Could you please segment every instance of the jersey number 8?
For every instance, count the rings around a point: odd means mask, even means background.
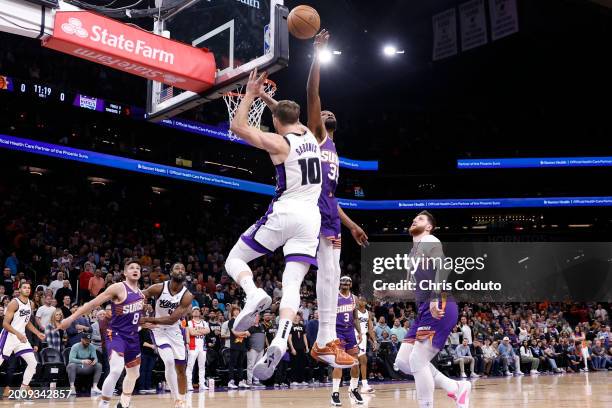
[[[137,325],[139,321],[140,313],[135,313],[133,319],[132,324]]]

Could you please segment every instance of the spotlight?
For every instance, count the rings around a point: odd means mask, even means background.
[[[397,48],[395,46],[391,45],[386,45],[383,49],[383,54],[388,57],[392,57],[396,55],[397,54],[403,54],[406,52],[403,50],[397,50]]]
[[[395,54],[397,50],[394,46],[388,45],[384,47],[383,52],[385,55],[390,56],[395,55]]]
[[[332,58],[332,54],[329,50],[325,49],[321,50],[320,49],[318,56],[320,63],[325,64],[327,64],[331,62]]]

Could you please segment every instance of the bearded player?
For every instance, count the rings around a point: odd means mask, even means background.
[[[41,341],[45,341],[45,335],[38,330],[31,322],[33,303],[29,298],[31,291],[31,287],[30,283],[21,282],[19,286],[19,296],[10,301],[6,308],[0,335],[0,366],[4,359],[9,357],[14,353],[19,356],[26,362],[27,366],[24,372],[21,388],[26,390],[36,370],[37,362],[32,348],[26,336],[26,329],[35,334]]]
[[[106,335],[107,337],[106,346],[109,357],[110,370],[102,386],[102,395],[99,408],[108,408],[116,384],[125,368],[126,374],[123,381],[122,394],[117,408],[129,408],[132,393],[136,382],[139,376],[141,351],[138,331],[139,321],[143,312],[144,302],[144,296],[138,287],[138,282],[141,276],[141,265],[137,260],[127,259],[124,265],[124,273],[125,281],[113,284],[91,301],[78,308],[74,313],[60,323],[60,328],[65,330],[80,316],[89,314],[93,310],[105,303],[112,302],[112,315]]]
[[[181,263],[176,263],[171,267],[170,280],[150,286],[142,293],[148,298],[155,298],[155,317],[143,317],[140,324],[152,326],[152,338],[157,347],[158,353],[165,366],[165,377],[175,401],[175,408],[184,407],[187,390],[186,363],[186,348],[180,320],[191,308],[193,296],[184,284],[186,277],[185,266]]]
[[[410,254],[411,258],[430,259],[435,262],[419,262],[419,266],[411,274],[416,286],[415,292],[418,309],[418,315],[406,336],[396,357],[395,364],[403,372],[414,376],[419,408],[433,408],[434,389],[436,385],[444,389],[450,397],[454,399],[458,408],[468,408],[471,388],[471,383],[466,381],[459,382],[450,379],[438,371],[430,362],[443,347],[452,329],[456,325],[458,316],[458,307],[455,301],[445,293],[424,291],[420,289],[420,281],[441,282],[446,279],[444,270],[433,268],[437,264],[442,266],[443,262],[434,261],[444,259],[441,242],[431,233],[435,228],[435,219],[428,211],[422,211],[414,219],[408,231],[413,239],[413,247]]]
[[[340,281],[341,222],[347,227],[359,245],[367,245],[367,234],[340,209],[335,195],[339,174],[339,160],[334,141],[334,135],[337,125],[335,115],[329,111],[321,111],[321,103],[319,95],[320,69],[319,52],[327,46],[330,34],[323,29],[314,39],[314,54],[310,70],[307,86],[308,116],[308,126],[318,140],[321,149],[323,178],[322,189],[318,204],[321,215],[321,227],[317,257],[319,268],[317,275],[316,287],[319,316],[319,328],[316,341],[311,350],[311,357],[337,368],[347,368],[356,364],[355,359],[342,352],[342,348],[336,336],[336,311],[337,291]]]

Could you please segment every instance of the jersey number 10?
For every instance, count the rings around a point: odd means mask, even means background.
[[[319,158],[315,157],[314,158],[304,159],[297,160],[301,168],[302,176],[302,180],[301,185],[312,184],[321,184],[321,168]]]

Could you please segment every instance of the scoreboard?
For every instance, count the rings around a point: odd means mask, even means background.
[[[142,119],[144,119],[144,110],[136,106],[109,101],[104,99],[91,96],[57,86],[30,80],[23,80],[8,76],[0,75],[0,91],[5,91],[12,92],[26,96],[33,97],[41,100],[63,104],[69,104],[79,108]]]

